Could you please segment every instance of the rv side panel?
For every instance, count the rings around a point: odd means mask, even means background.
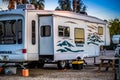
[[[84,54],[85,49],[84,46],[85,48],[85,43],[86,43],[85,40],[86,39],[85,36],[85,26],[86,28],[85,22],[81,20],[75,19],[69,17],[65,17],[56,15],[54,17],[54,22],[55,20],[54,25],[55,25],[54,30],[54,60],[71,60],[75,59],[79,56],[82,56],[80,57],[84,56],[85,52]],[[77,45],[75,42],[75,29],[79,29],[83,31],[83,34],[82,35],[84,39],[83,40],[84,42],[80,42],[82,43]]]
[[[25,30],[27,31],[25,31],[27,35],[25,36],[26,40],[25,44],[26,42],[27,44],[27,50],[26,48],[27,52],[27,60],[30,61],[34,61],[38,60],[39,56],[38,58],[38,14],[37,16],[36,12],[32,12],[28,11],[26,13],[26,22],[25,24],[26,26],[25,25],[26,29]]]
[[[108,46],[109,46],[111,41],[110,40],[110,36],[109,25],[107,23],[105,29],[106,30],[105,33],[105,39],[106,37],[105,41],[105,45]]]

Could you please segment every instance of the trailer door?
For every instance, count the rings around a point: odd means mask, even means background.
[[[53,17],[51,16],[39,16],[39,54],[44,56],[48,55],[46,56],[53,55],[53,30],[52,32],[53,28],[52,25],[53,27]]]

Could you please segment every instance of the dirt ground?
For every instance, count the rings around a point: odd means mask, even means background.
[[[15,75],[0,75],[0,80],[114,80],[114,72],[111,67],[108,71],[105,71],[105,68],[102,68],[101,72],[98,71],[98,66],[93,65],[94,61],[93,62],[93,58],[87,58],[86,61],[89,64],[87,65],[82,69],[80,70],[71,69],[73,68],[69,69],[63,69],[61,70],[57,69],[57,65],[55,64],[47,64],[43,67],[45,68],[39,69],[30,69],[30,73],[29,77],[24,77],[20,75],[22,75],[21,73],[21,69],[17,70],[17,74]],[[112,51],[106,51],[104,54],[96,58],[96,63],[99,63],[100,62],[99,58],[100,60],[100,57],[104,56],[108,57],[106,56],[114,56],[114,52]]]

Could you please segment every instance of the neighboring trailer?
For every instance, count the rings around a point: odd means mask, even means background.
[[[116,45],[115,50],[115,57],[116,57],[120,58],[120,34],[116,34],[118,35],[113,35],[112,40],[113,44],[115,44]],[[116,70],[117,76],[114,77],[119,80],[120,80],[120,59],[118,59],[117,61],[116,59],[116,64],[118,64],[118,70],[117,72]]]
[[[120,35],[113,35],[112,40],[113,44],[120,44]]]
[[[36,10],[21,9],[18,9],[14,10],[0,11],[0,59],[2,63],[2,61],[11,62],[35,62],[36,64],[41,63],[38,65],[43,66],[40,64],[44,64],[44,62],[58,62],[58,67],[63,67],[65,63],[74,60],[78,58],[84,59],[86,57],[95,57],[100,55],[100,46],[107,45],[111,44],[110,43],[109,28],[108,23],[98,18],[86,15],[78,14],[73,12],[65,11],[56,11]],[[25,6],[29,6],[31,5],[27,5]]]

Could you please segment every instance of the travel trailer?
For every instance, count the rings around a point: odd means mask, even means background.
[[[0,62],[27,62],[38,65],[39,67],[43,66],[45,62],[54,62],[58,63],[58,67],[61,68],[65,67],[66,64],[70,61],[74,60],[78,58],[84,59],[86,57],[95,57],[100,55],[100,46],[107,45],[111,44],[110,43],[109,26],[107,22],[98,18],[90,16],[72,12],[66,11],[60,11],[34,10],[33,6],[28,4],[26,5],[18,5],[16,10],[10,10],[0,11]]]
[[[118,58],[119,58],[119,59],[116,60],[115,63],[118,64],[118,69],[117,76],[116,76],[118,80],[120,79],[120,39],[120,34],[116,34],[118,35],[113,35],[112,40],[112,42],[115,46],[116,44],[115,51],[115,55],[114,56]]]
[[[115,49],[115,55],[116,57],[120,57],[120,35],[113,35],[112,40],[113,44],[117,45],[116,46]]]
[[[120,35],[113,35],[112,40],[113,44],[120,44]]]

